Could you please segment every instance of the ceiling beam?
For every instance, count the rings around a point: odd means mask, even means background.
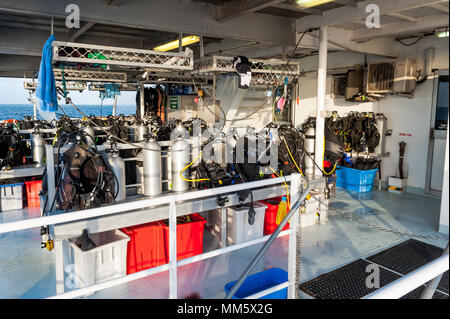
[[[81,10],[83,20],[96,22],[98,24],[111,25],[146,30],[154,30],[166,32],[200,35],[207,37],[224,38],[284,44],[295,43],[295,19],[265,14],[249,13],[244,16],[234,18],[232,21],[220,22],[216,20],[217,6],[211,4],[182,0],[139,0],[127,1],[120,7],[108,6],[104,1],[76,0]],[[67,5],[73,3],[73,0],[48,0],[44,1],[26,0],[0,0],[0,12],[23,15],[61,18],[65,19],[67,15],[65,9]]]
[[[251,0],[247,1],[239,0],[235,0],[218,6],[217,11],[217,21],[227,21],[243,15],[267,8],[282,2],[286,0]]]
[[[323,11],[317,9],[309,8],[301,8],[296,6],[292,4],[286,3],[279,3],[271,6],[275,7],[288,10],[297,12],[310,14],[317,15],[322,15],[323,13]]]
[[[70,35],[69,36],[68,41],[73,42],[77,41],[75,40],[77,39],[87,31],[92,28],[95,24],[95,22],[91,21],[87,21],[82,27],[78,29]]]
[[[408,22],[391,23],[379,29],[366,29],[358,30],[354,31],[354,34],[352,40],[358,42],[376,38],[381,37],[391,37],[400,35],[411,34],[427,31],[439,28],[448,26],[449,24],[448,15],[444,14],[439,15],[427,16],[426,17],[418,18],[417,19],[416,23],[412,24]]]
[[[353,0],[334,0],[335,3],[342,4],[348,6],[355,7],[357,6],[357,2]]]
[[[388,13],[387,15],[398,18],[399,19],[410,22],[415,23],[417,22],[417,18],[411,17],[401,13],[397,12],[391,12],[393,13]]]
[[[357,3],[356,7],[347,6],[329,10],[324,12],[323,16],[319,17],[304,17],[297,19],[297,26],[296,28],[298,32],[302,32],[310,28],[316,28],[327,25],[334,25],[347,22],[351,22],[355,20],[365,20],[367,16],[366,9],[367,6],[373,4],[377,5],[380,9],[380,14],[383,15],[399,12],[406,10],[424,7],[429,5],[442,3],[444,2],[448,2],[448,0],[398,0],[394,1],[390,0],[368,0]]]
[[[431,7],[435,9],[448,14],[449,12],[449,8],[442,5],[438,3],[436,4],[430,4],[429,7]]]

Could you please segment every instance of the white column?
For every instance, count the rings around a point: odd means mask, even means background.
[[[140,118],[143,119],[144,117],[145,108],[144,107],[145,100],[144,93],[145,95],[144,89],[144,85],[142,84],[140,88]]]
[[[177,238],[177,228],[176,209],[174,201],[170,203],[169,218],[169,295],[170,299],[177,299]]]
[[[320,28],[319,56],[318,73],[317,97],[316,114],[316,128],[315,151],[315,163],[323,169],[324,141],[324,134],[325,120],[323,116],[323,112],[325,108],[326,81],[327,67],[327,61],[328,27],[324,26]],[[322,175],[320,169],[315,165],[315,177],[321,177]]]
[[[113,109],[113,116],[116,116],[117,114],[117,95],[114,96]]]

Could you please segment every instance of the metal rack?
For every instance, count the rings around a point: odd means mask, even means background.
[[[106,46],[68,42],[54,41],[52,45],[53,47],[53,61],[60,62],[68,62],[92,65],[114,65],[127,68],[146,68],[154,70],[189,71],[193,69],[193,59],[192,55],[183,53],[159,52],[157,51]]]
[[[82,91],[86,89],[86,83],[82,82],[67,81],[66,84],[66,90],[73,91]],[[37,82],[29,81],[24,81],[24,88],[27,90],[35,91],[37,86]],[[56,81],[56,86],[59,87],[63,87],[63,85],[61,81]]]
[[[295,78],[300,76],[300,64],[297,62],[290,62],[289,65],[286,61],[275,59],[266,60],[262,59],[248,59],[251,64],[252,79],[251,84],[254,85],[271,85],[284,83],[286,76],[289,83]],[[236,71],[233,65],[233,57],[217,56],[211,56],[213,57],[208,57],[195,61],[194,69],[193,73],[200,76],[210,75],[220,73],[235,73]]]
[[[124,72],[100,71],[90,70],[82,70],[66,68],[62,69],[58,68],[53,68],[54,74],[56,80],[63,80],[63,74],[66,81],[81,81],[104,82],[127,82],[127,74]]]

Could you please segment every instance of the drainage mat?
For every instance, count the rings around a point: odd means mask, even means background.
[[[405,275],[421,267],[442,255],[444,249],[413,239],[409,239],[395,246],[367,258],[367,260],[392,270],[401,274]],[[449,274],[447,270],[442,277],[437,289],[449,293]]]
[[[359,299],[375,291],[377,288],[367,288],[366,283],[367,278],[372,272],[370,271],[366,272],[367,266],[373,263],[360,259],[356,261],[304,283],[299,286],[300,290],[317,299]],[[380,274],[380,288],[400,278],[401,276],[379,266]],[[401,298],[403,299],[419,299],[424,288],[424,285],[414,290]],[[433,299],[444,299],[448,298],[446,295],[436,291]]]

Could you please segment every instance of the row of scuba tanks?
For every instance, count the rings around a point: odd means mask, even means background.
[[[73,154],[96,153],[100,154],[108,171],[113,174],[114,201],[121,201],[126,199],[127,181],[130,172],[136,176],[132,179],[136,181],[137,194],[148,196],[156,196],[167,190],[177,192],[183,192],[189,190],[188,171],[184,172],[182,178],[181,171],[190,163],[190,145],[185,135],[186,131],[192,132],[194,119],[185,122],[177,121],[170,121],[166,124],[162,124],[156,119],[151,118],[137,119],[133,117],[118,116],[112,121],[110,116],[109,121],[91,118],[83,120],[71,120],[65,117],[55,125],[57,135],[53,141],[54,147],[59,150],[62,146],[66,149],[76,148]],[[34,163],[38,166],[45,166],[45,135],[47,131],[39,130],[45,127],[36,123],[32,136],[32,150]],[[76,190],[81,194],[87,195],[99,186],[92,186],[87,189],[80,185],[80,180],[72,179]],[[162,149],[158,142],[169,140],[174,130],[179,137]],[[59,182],[64,186],[64,179],[72,168],[69,163],[69,169],[58,175],[62,177]],[[83,205],[63,205],[59,204],[67,209],[74,208],[82,209],[89,206]],[[68,160],[64,157],[65,153],[59,156],[61,163],[60,167],[66,165]],[[118,149],[117,144],[132,144],[133,148],[126,147]],[[101,152],[96,151],[99,144],[107,147]],[[202,129],[206,129],[206,123],[198,118]],[[88,175],[92,173],[83,173],[84,166],[80,165],[81,175]],[[168,183],[163,190],[163,181]],[[85,178],[85,184],[89,184],[89,179]],[[65,186],[58,189],[63,193]],[[131,158],[128,162],[123,158]],[[58,176],[57,170],[54,176]]]

